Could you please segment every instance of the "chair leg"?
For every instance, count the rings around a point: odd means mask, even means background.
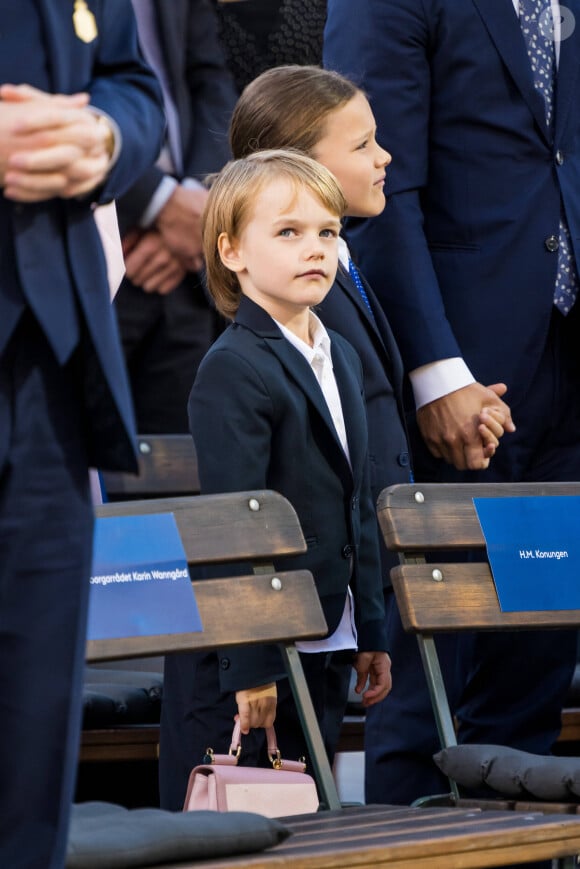
[[[341,808],[341,804],[332,772],[306,681],[299,654],[294,645],[281,644],[280,647],[306,741],[312,761],[314,775],[326,808],[332,810]]]

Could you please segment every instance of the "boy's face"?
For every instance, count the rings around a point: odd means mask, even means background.
[[[362,93],[358,93],[348,102],[327,115],[324,136],[319,140],[312,152],[311,156],[329,169],[335,176],[341,185],[348,204],[347,215],[369,218],[381,213],[385,205],[384,187],[386,166],[391,163],[391,155],[375,141],[376,123],[368,101]]]
[[[285,325],[322,301],[328,292],[335,278],[338,262],[338,237],[340,230],[340,219],[323,205],[318,198],[303,187],[293,185],[288,179],[282,178],[268,182],[256,197],[248,219],[238,238],[232,240],[224,235],[220,236],[219,251],[225,265],[237,273],[242,292],[266,310],[272,317]]]

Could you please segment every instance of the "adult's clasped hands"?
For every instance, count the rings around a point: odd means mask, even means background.
[[[417,422],[423,438],[431,453],[437,458],[441,458],[460,470],[483,470],[488,467],[504,434],[515,432],[516,428],[511,416],[510,407],[501,399],[508,389],[504,383],[491,384],[488,388],[479,383],[474,383],[446,395],[421,407],[417,412]]]
[[[38,202],[54,198],[68,198],[81,197],[89,193],[103,181],[109,169],[114,147],[114,133],[106,117],[89,108],[89,96],[86,92],[70,95],[50,94],[28,85],[2,84],[0,88],[0,181],[5,197],[20,202]]]

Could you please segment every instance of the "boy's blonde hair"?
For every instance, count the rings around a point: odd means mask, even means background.
[[[258,152],[238,160],[230,161],[215,178],[211,187],[203,218],[203,242],[208,288],[219,312],[229,319],[233,319],[240,303],[241,289],[236,275],[223,264],[218,251],[218,238],[224,232],[230,241],[238,239],[251,216],[254,203],[265,186],[270,182],[282,179],[288,179],[296,190],[307,190],[334,216],[340,218],[344,215],[347,205],[341,189],[335,178],[325,167],[298,151],[284,150],[268,150]]]
[[[231,151],[235,159],[263,149],[294,148],[311,155],[314,148],[324,135],[327,116],[345,105],[362,91],[353,82],[336,72],[312,66],[287,65],[272,68],[264,72],[247,85],[239,98],[231,118],[229,135]]]

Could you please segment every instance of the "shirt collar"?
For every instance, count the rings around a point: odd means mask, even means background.
[[[275,321],[284,336],[307,360],[311,364],[316,355],[321,353],[332,363],[330,348],[331,344],[328,332],[319,318],[313,311],[309,311],[309,328],[313,341],[312,347],[301,339],[279,322]]]

